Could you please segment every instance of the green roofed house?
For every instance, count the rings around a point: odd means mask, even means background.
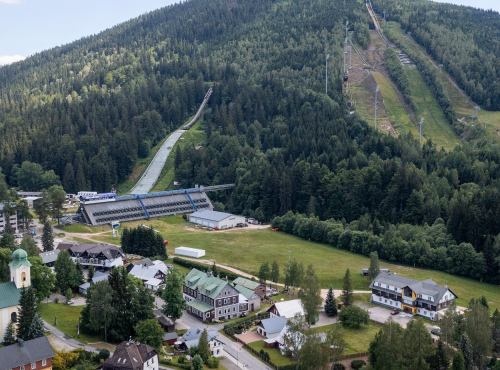
[[[187,302],[187,312],[195,316],[201,320],[209,322],[240,317],[243,314],[247,314],[249,310],[249,300],[227,281],[212,275],[211,272],[203,272],[193,268],[186,277],[183,288],[183,295]]]
[[[29,287],[31,283],[30,269],[31,265],[27,258],[29,257],[23,249],[18,249],[12,253],[12,261],[9,265],[10,269],[10,282],[6,283],[0,284],[0,342],[3,342],[6,329],[10,321],[17,322],[18,313],[19,309],[20,291],[23,287]]]
[[[236,284],[252,290],[263,299],[266,294],[266,285],[259,282],[258,282],[241,277],[239,277],[232,282]]]
[[[237,284],[233,282],[233,284],[234,288],[248,300],[249,307],[249,311],[252,311],[260,309],[260,307],[261,297],[256,293],[252,290],[245,287],[241,285],[237,285]]]

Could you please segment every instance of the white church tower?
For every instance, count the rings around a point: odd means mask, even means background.
[[[27,287],[31,286],[31,278],[30,269],[31,265],[28,260],[28,256],[25,250],[19,248],[13,253],[12,258],[12,262],[9,264],[10,268],[11,282],[14,282],[17,288],[17,289],[21,289],[23,286],[27,288]]]

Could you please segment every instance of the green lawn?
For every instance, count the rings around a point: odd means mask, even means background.
[[[282,356],[278,348],[266,348],[264,345],[264,341],[262,340],[263,341],[252,342],[254,343],[249,343],[249,346],[260,353],[261,348],[262,349],[267,352],[268,352],[271,358],[271,362],[278,366],[284,366],[292,364],[292,362],[290,358],[285,356]]]
[[[164,238],[168,240],[167,253],[172,256],[175,247],[184,246],[204,249],[206,253],[205,259],[214,260],[218,263],[223,263],[252,274],[257,275],[261,264],[266,261],[272,263],[275,259],[280,265],[282,282],[284,267],[288,260],[288,251],[291,250],[291,258],[301,262],[306,266],[312,263],[320,280],[322,288],[327,288],[330,284],[336,289],[341,289],[343,277],[347,267],[351,270],[353,289],[362,290],[368,289],[368,280],[361,276],[360,272],[362,267],[369,267],[369,258],[364,256],[331,247],[327,245],[303,240],[297,237],[267,229],[261,230],[237,229],[226,232],[213,232],[197,230],[182,220],[181,216],[170,216],[165,218],[154,219],[149,222],[139,221],[122,223],[123,226],[132,227],[145,223],[152,226],[161,232]],[[465,278],[452,275],[442,272],[392,264],[382,261],[380,267],[386,267],[400,275],[411,278],[422,280],[433,278],[438,284],[443,285],[447,282],[449,286],[459,297],[457,303],[462,306],[467,306],[470,298],[486,295],[491,309],[500,308],[500,287]],[[102,240],[111,236],[111,230],[109,233],[90,237],[96,240]],[[119,239],[115,239],[115,243],[119,244]]]
[[[97,226],[96,227],[88,226],[84,224],[73,224],[71,225],[61,226],[56,226],[56,228],[66,232],[73,233],[96,233],[106,231],[110,231],[110,228],[111,229],[109,225]]]
[[[394,128],[399,134],[408,134],[410,131],[414,137],[418,137],[418,130],[412,122],[409,116],[408,116],[395,91],[385,76],[378,72],[373,71],[372,74],[380,88],[382,95],[384,104],[388,117]]]
[[[368,351],[370,342],[373,340],[376,334],[380,330],[381,326],[373,323],[369,323],[369,324],[359,329],[344,328],[344,339],[347,346],[346,355],[366,352]],[[317,333],[324,333],[328,332],[333,325],[327,325],[329,326],[318,327],[311,329],[312,332]],[[340,324],[332,324],[335,325],[342,325]]]
[[[99,337],[90,335],[80,334],[80,338],[77,338],[77,327],[79,320],[80,314],[84,306],[73,306],[62,303],[54,304],[56,303],[41,303],[39,309],[39,313],[42,319],[51,325],[54,325],[54,319],[57,314],[57,324],[56,328],[72,338],[74,338],[83,343],[94,343],[103,340]]]

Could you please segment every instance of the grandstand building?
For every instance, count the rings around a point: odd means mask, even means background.
[[[190,213],[200,210],[213,210],[213,206],[205,191],[227,189],[235,185],[231,184],[204,188],[202,187],[190,189],[170,191],[140,195],[117,196],[114,200],[92,203],[81,204],[79,211],[82,217],[82,222],[95,226],[107,224],[118,221],[124,222],[129,221],[162,217],[179,214]]]

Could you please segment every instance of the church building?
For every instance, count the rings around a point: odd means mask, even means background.
[[[6,283],[0,284],[0,342],[3,342],[6,329],[10,321],[17,322],[18,317],[20,294],[23,287],[29,287],[31,283],[30,269],[31,265],[28,259],[27,253],[22,249],[18,249],[12,253],[12,261],[9,265],[10,269],[10,282]]]

